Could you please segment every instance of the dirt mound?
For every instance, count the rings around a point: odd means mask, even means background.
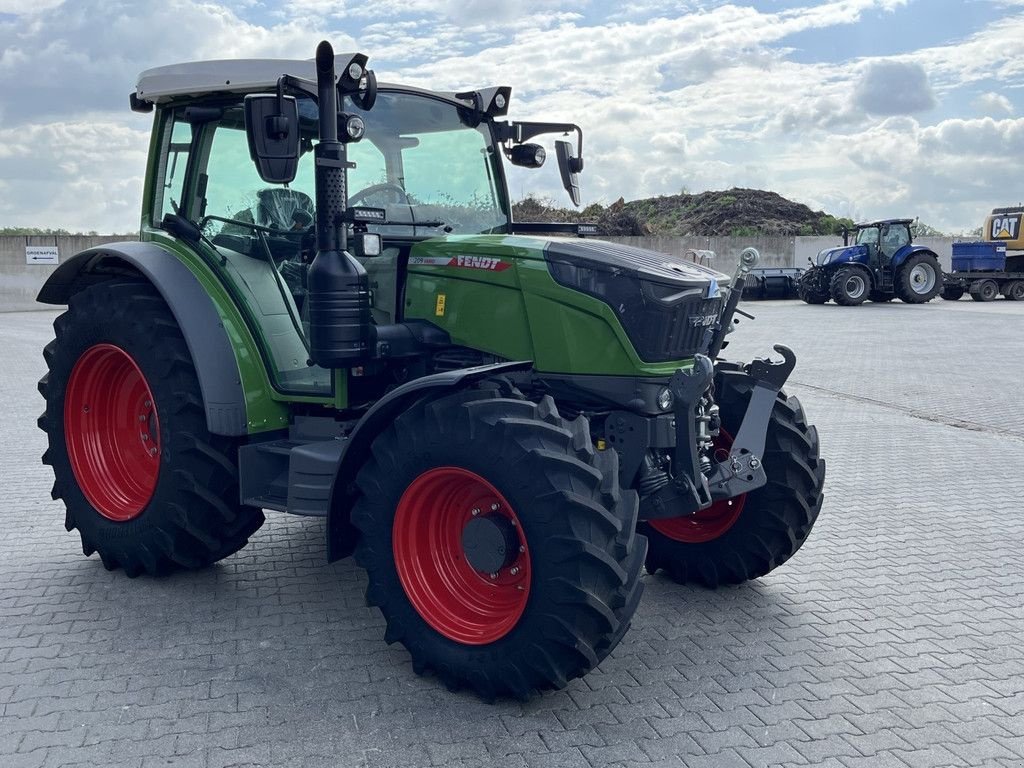
[[[729,190],[655,197],[627,202],[621,199],[606,207],[596,203],[579,212],[568,209],[553,207],[546,201],[529,198],[513,205],[514,219],[521,221],[584,221],[597,223],[606,235],[722,235],[747,236],[759,234],[782,235],[822,235],[839,233],[844,225],[853,226],[849,219],[838,219],[822,211],[813,211],[808,206],[789,200],[774,192],[739,188]]]

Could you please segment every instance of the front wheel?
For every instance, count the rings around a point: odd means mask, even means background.
[[[914,254],[907,259],[899,269],[895,283],[896,292],[901,301],[914,304],[925,303],[933,299],[941,292],[943,284],[942,271],[937,256],[927,252],[920,252]]]
[[[803,409],[797,398],[779,393],[768,426],[763,464],[768,484],[752,492],[716,504],[691,516],[644,522],[639,528],[650,540],[646,567],[652,574],[662,570],[677,583],[697,583],[709,587],[739,583],[765,575],[791,558],[806,540],[817,518],[822,504],[825,463],[819,456],[819,443],[816,429],[807,423]],[[717,386],[723,424],[723,443],[715,448],[726,449],[731,442],[728,435],[737,433],[752,392],[752,380],[720,377]]]
[[[95,284],[72,296],[68,310],[54,321],[56,338],[43,350],[49,373],[38,384],[47,406],[38,423],[50,441],[42,460],[53,467],[55,478],[52,496],[65,502],[67,530],[79,529],[84,555],[98,552],[106,569],[123,568],[128,575],[157,575],[209,565],[241,549],[264,521],[262,510],[240,504],[236,463],[237,442],[208,432],[196,371],[184,339],[172,313],[156,290],[146,282],[120,279]]]
[[[387,623],[385,641],[405,644],[417,673],[432,669],[451,688],[468,687],[487,700],[501,696],[528,697],[533,691],[561,687],[595,667],[621,641],[639,601],[646,540],[635,532],[638,501],[635,492],[618,489],[616,452],[593,450],[587,419],[562,420],[549,397],[538,403],[498,395],[498,391],[470,390],[415,405],[375,440],[371,456],[356,478],[360,496],[352,512],[352,522],[361,534],[355,557],[368,574],[367,602],[379,607]]]
[[[870,290],[870,279],[865,270],[855,267],[842,267],[833,274],[830,283],[830,295],[837,304],[847,306],[856,306],[862,304],[867,300]]]

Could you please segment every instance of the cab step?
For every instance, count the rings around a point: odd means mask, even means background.
[[[302,441],[286,439],[255,443],[243,446],[239,449],[239,481],[242,504],[304,516],[327,517],[335,474],[346,442],[338,437],[325,440]]]

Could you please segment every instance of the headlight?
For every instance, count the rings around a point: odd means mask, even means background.
[[[667,411],[671,409],[674,403],[674,398],[672,392],[668,387],[664,387],[659,391],[657,398],[657,404],[660,409],[664,411]]]

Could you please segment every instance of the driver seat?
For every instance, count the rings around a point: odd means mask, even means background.
[[[306,193],[286,187],[273,187],[257,191],[257,203],[255,207],[255,224],[273,229],[284,231],[302,231],[312,225],[315,219],[315,207],[312,199]]]

